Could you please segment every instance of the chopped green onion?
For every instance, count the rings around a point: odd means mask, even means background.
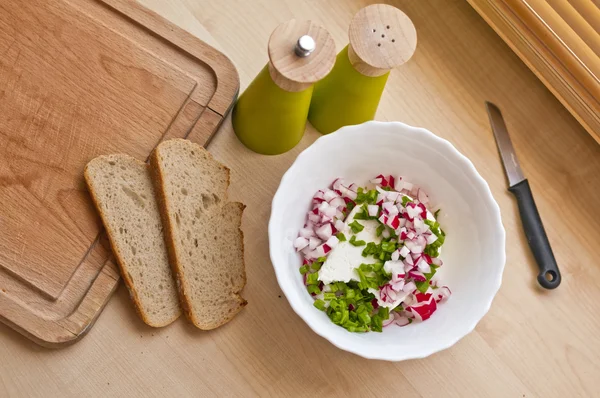
[[[407,196],[403,196],[402,201],[402,206],[405,207],[406,207],[407,203],[411,202],[413,200]]]
[[[429,282],[427,281],[421,281],[419,282],[415,282],[415,284],[418,290],[422,293],[426,293],[429,287]]]
[[[325,292],[324,295],[324,299],[325,301],[329,301],[333,300],[337,298],[335,293],[333,292]]]
[[[311,266],[312,269],[318,271],[321,269],[322,265],[322,263],[318,262],[314,262]]]
[[[354,289],[347,289],[345,293],[345,297],[348,299],[352,299],[356,297],[356,294]]]
[[[442,209],[437,209],[439,210],[436,210],[434,214],[434,218],[437,220],[438,217],[441,210]]]
[[[309,269],[308,265],[304,265],[300,267],[299,270],[302,275],[306,274],[309,270]]]
[[[364,229],[364,226],[357,221],[355,219],[352,223],[348,224],[354,234],[356,234],[360,232]]]
[[[325,311],[325,302],[323,300],[317,299],[319,300],[315,300],[313,304],[314,306],[315,307],[322,311]]]
[[[327,257],[319,257],[317,260],[318,262],[323,263],[327,260]]]
[[[386,226],[383,224],[382,224],[378,226],[376,230],[376,236],[379,237],[380,237],[385,229]]]
[[[366,264],[364,263],[359,266],[359,269],[364,272],[371,272],[373,271],[373,267],[372,264]]]
[[[332,293],[333,291],[334,293],[338,291],[339,290],[336,283],[330,283],[332,284],[328,285],[330,288]]]
[[[367,243],[363,240],[356,240],[355,235],[353,235],[348,242],[354,246],[363,246]]]
[[[383,242],[382,241],[381,246],[382,251],[386,252],[391,253],[395,251],[397,247],[395,242]]]
[[[347,240],[345,236],[342,232],[338,232],[336,235],[337,239],[341,242],[345,241]]]
[[[313,284],[307,286],[307,291],[312,294],[320,294],[321,292],[321,291],[318,286],[319,285]]]
[[[313,273],[307,274],[306,283],[308,285],[318,285],[319,283],[318,276],[318,272]]]

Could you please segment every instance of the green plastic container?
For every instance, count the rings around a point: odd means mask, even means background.
[[[377,77],[366,76],[357,71],[350,62],[348,55],[348,45],[337,56],[336,62],[330,74],[315,85],[308,118],[311,124],[322,134],[328,134],[335,131],[344,126],[359,124],[374,119],[380,100],[388,78],[389,72]]]
[[[288,92],[279,87],[272,79],[269,72],[269,65],[266,65],[240,97],[232,112],[232,122],[235,133],[241,142],[250,149],[258,153],[268,155],[277,155],[288,151],[298,144],[304,133],[314,85],[300,92]]]

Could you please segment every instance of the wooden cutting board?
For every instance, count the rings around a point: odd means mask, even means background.
[[[82,173],[86,163],[97,155],[122,152],[144,160],[162,139],[184,137],[206,145],[227,113],[237,94],[239,81],[236,70],[226,57],[203,42],[135,3],[125,0],[0,0],[0,320],[41,344],[53,346],[74,342],[85,334],[99,314],[119,281],[119,274],[84,184]]]

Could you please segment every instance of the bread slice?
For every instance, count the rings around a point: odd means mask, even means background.
[[[115,256],[120,267],[123,278],[139,315],[146,324],[155,327],[165,326],[176,320],[181,314],[175,283],[168,260],[168,254],[165,244],[160,216],[150,175],[148,165],[130,156],[118,154],[98,157],[89,162],[85,168],[84,176],[93,200],[105,227]]]
[[[239,294],[246,283],[244,260],[243,234],[240,228],[242,215],[245,205],[236,202],[226,203],[229,180],[229,169],[218,162],[202,147],[187,140],[177,139],[160,143],[151,156],[150,163],[164,225],[168,250],[177,281],[181,304],[189,320],[197,327],[204,330],[214,329],[230,321],[247,303]]]

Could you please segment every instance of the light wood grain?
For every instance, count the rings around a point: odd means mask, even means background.
[[[414,25],[408,16],[396,7],[384,4],[374,4],[358,11],[351,21],[349,27],[349,38],[348,55],[351,63],[356,70],[367,76],[381,76],[393,68],[406,63],[414,54],[417,44],[417,34]]]
[[[600,144],[600,6],[595,0],[468,0],[471,4],[568,109]]]
[[[488,183],[500,206],[507,235],[507,262],[502,286],[488,314],[471,334],[449,349],[426,359],[399,363],[368,361],[339,350],[312,332],[291,309],[279,289],[268,256],[267,225],[271,200],[281,177],[299,152],[320,136],[310,127],[298,147],[283,155],[269,158],[251,152],[238,142],[227,120],[209,146],[210,151],[233,170],[230,200],[240,200],[248,205],[243,221],[248,278],[243,294],[250,304],[229,324],[208,333],[197,331],[182,320],[158,331],[145,327],[133,312],[126,292],[121,286],[85,339],[63,350],[43,350],[5,326],[0,333],[0,378],[0,395],[7,396],[221,396],[311,396],[378,396],[392,388],[395,397],[597,397],[600,386],[600,267],[596,258],[600,236],[600,147],[477,13],[464,0],[398,1],[390,3],[404,11],[416,25],[419,43],[411,61],[391,72],[376,119],[396,120],[427,128],[450,141],[470,159]],[[293,18],[314,20],[329,29],[339,49],[347,43],[348,24],[355,13],[369,2],[345,0],[257,0],[252,2],[195,0],[143,0],[143,3],[190,30],[216,41],[239,69],[243,89],[265,65],[267,40],[276,25]],[[502,109],[523,169],[530,182],[564,279],[557,291],[541,291],[537,286],[535,264],[523,234],[515,200],[508,190],[484,106],[484,100],[491,100]]]
[[[305,90],[326,76],[334,66],[336,53],[334,41],[325,28],[308,20],[301,21],[293,19],[278,26],[271,35],[268,42],[269,72],[272,79],[280,88],[290,92],[297,92]],[[309,35],[315,41],[315,50],[307,56],[297,56],[294,51],[299,37]]]
[[[0,3],[0,199],[0,319],[41,344],[56,345],[74,342],[88,331],[116,287],[119,277],[82,179],[83,166],[96,155],[123,151],[143,160],[163,137],[185,137],[192,131],[197,142],[207,144],[237,94],[238,77],[230,61],[222,54],[137,4],[120,0],[50,1],[16,1]]]

